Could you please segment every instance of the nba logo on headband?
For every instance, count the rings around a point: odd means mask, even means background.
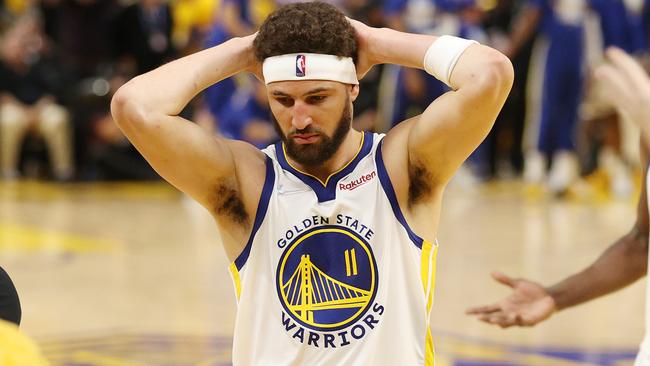
[[[359,85],[355,66],[352,57],[343,57],[335,55],[307,53],[293,53],[284,55],[272,56],[264,59],[262,66],[265,84],[281,81],[323,80],[336,81],[347,84]],[[309,65],[307,65],[307,59],[309,59]],[[306,72],[309,67],[309,73]]]
[[[296,76],[299,77],[305,77],[306,73],[306,56],[301,54],[296,56]]]

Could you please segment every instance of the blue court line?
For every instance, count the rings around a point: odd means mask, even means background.
[[[126,332],[113,332],[106,334],[81,334],[44,341],[40,343],[45,355],[54,366],[86,366],[101,365],[100,361],[94,362],[93,359],[111,358],[125,362],[143,363],[147,365],[210,366],[230,366],[232,341],[231,337],[172,334],[134,334]],[[622,348],[602,349],[573,347],[527,346],[511,345],[440,331],[433,333],[441,346],[450,341],[452,344],[442,348],[450,366],[531,366],[526,361],[526,355],[539,356],[534,365],[540,365],[539,360],[548,360],[548,365],[554,365],[553,360],[579,363],[592,366],[617,366],[620,362],[635,360],[636,348]],[[459,343],[463,346],[477,346],[484,347],[491,351],[496,351],[497,357],[492,354],[483,359],[480,355],[469,357],[457,350],[453,343]]]

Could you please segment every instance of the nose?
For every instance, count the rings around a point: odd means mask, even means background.
[[[305,104],[300,101],[296,101],[294,105],[292,113],[292,125],[296,130],[301,130],[309,126],[312,122],[311,115],[310,117],[309,108]]]

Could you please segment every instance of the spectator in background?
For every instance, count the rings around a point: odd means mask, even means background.
[[[205,44],[206,48],[213,47],[233,37],[240,37],[254,33],[257,26],[266,16],[273,9],[269,2],[264,0],[256,0],[252,1],[244,0],[222,0],[220,10],[214,24],[207,37]],[[218,125],[223,118],[229,118],[224,113],[230,103],[230,98],[235,94],[239,84],[235,78],[227,78],[208,88],[203,92],[204,102]]]
[[[606,47],[615,46],[633,55],[638,55],[647,52],[648,47],[646,30],[644,28],[644,19],[648,18],[650,7],[650,0],[589,0],[592,8],[594,9],[599,18],[602,32],[602,46]]]
[[[379,94],[383,65],[377,65],[366,74],[363,79],[359,81],[359,86],[362,91],[354,102],[353,128],[362,131],[386,131],[378,125],[378,106]],[[350,17],[360,21],[373,27],[385,27],[383,16],[381,0],[343,0],[343,4],[344,12]]]
[[[227,138],[246,141],[254,145],[259,148],[265,147],[277,141],[278,137],[271,119],[272,118],[265,86],[256,80],[250,80],[249,87],[239,88],[224,110],[223,117],[219,121],[218,127],[220,134]]]
[[[585,173],[592,171],[597,167],[607,175],[611,192],[618,198],[627,199],[632,195],[634,189],[628,163],[638,162],[638,128],[618,114],[611,102],[611,92],[604,87],[597,78],[591,77],[587,81],[585,97],[582,104],[580,117],[582,122],[579,135],[579,153]],[[615,46],[638,58],[646,54],[648,49],[647,38],[642,19],[650,10],[650,1],[646,0],[631,1],[619,0],[590,0],[597,22],[594,22],[593,31],[586,33],[592,44],[589,60],[592,68],[602,63],[604,50],[608,47]]]
[[[182,55],[184,55],[196,52],[203,46],[203,41],[210,29],[213,23],[220,5],[220,0],[179,0],[172,3],[173,9],[172,9],[174,28],[173,26],[172,37],[174,48]]]
[[[4,179],[16,179],[19,175],[18,167],[22,143],[28,132],[40,135],[46,142],[52,163],[53,176],[58,180],[64,181],[72,178],[73,168],[70,119],[67,110],[58,103],[57,95],[63,85],[56,85],[56,69],[44,59],[44,51],[45,43],[41,33],[38,17],[30,13],[18,19],[15,23],[4,35],[2,42],[0,69],[0,136],[1,140],[0,159],[1,174]]]
[[[109,181],[122,180],[158,180],[159,176],[139,153],[130,143],[116,125],[110,115],[104,113],[91,116],[91,121],[93,128],[91,140],[90,153],[93,163],[93,170],[89,172],[89,178],[97,180],[105,180]]]
[[[114,25],[114,46],[118,60],[120,73],[133,76],[147,72],[171,60],[175,55],[172,39],[173,20],[169,4],[162,0],[141,0],[125,8],[117,15]]]
[[[85,78],[94,77],[105,72],[104,68],[110,63],[112,48],[110,36],[111,24],[117,13],[119,6],[116,0],[40,0],[39,5],[43,17],[45,33],[54,43],[59,60],[68,73],[72,75],[77,82]]]
[[[490,38],[491,45],[499,50],[506,51],[513,64],[515,75],[513,87],[503,108],[493,128],[484,143],[487,150],[489,171],[490,176],[495,177],[506,176],[511,173],[520,174],[523,170],[522,140],[526,113],[526,88],[528,76],[528,68],[533,41],[533,36],[514,49],[510,47],[508,36],[518,13],[519,14],[523,3],[519,0],[499,0],[495,7],[487,12],[483,25]]]
[[[88,138],[90,142],[88,150],[91,163],[85,177],[87,179],[118,180],[147,180],[158,179],[158,175],[150,167],[137,150],[132,146],[113,122],[108,106],[113,92],[127,80],[135,75],[149,71],[171,60],[176,54],[172,38],[172,31],[174,24],[171,8],[167,2],[160,0],[142,0],[119,10],[111,24],[111,45],[117,66],[112,74],[106,76],[106,92],[88,104],[93,104],[85,112],[85,117],[89,122]]]
[[[23,15],[31,9],[33,1],[27,0],[0,0],[0,31],[1,31],[8,27],[13,21],[15,19]]]
[[[54,45],[53,49],[69,81],[66,85],[66,104],[70,111],[74,128],[74,147],[78,178],[87,179],[89,170],[94,170],[90,144],[93,128],[90,122],[93,115],[99,112],[107,113],[106,100],[108,81],[112,78],[113,66],[112,22],[120,8],[117,0],[41,0],[38,4],[43,15],[45,32]]]
[[[525,158],[524,178],[527,182],[537,184],[546,183],[554,194],[563,194],[578,175],[578,166],[575,154],[575,144],[574,137],[583,82],[584,36],[584,22],[587,12],[587,0],[527,0],[526,6],[513,27],[506,55],[511,56],[539,31],[531,58],[531,76],[528,80],[528,99],[526,129],[524,142]],[[552,161],[548,181],[546,181],[546,170],[548,158]]]

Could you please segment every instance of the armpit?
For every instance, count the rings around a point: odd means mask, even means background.
[[[239,192],[227,184],[225,183],[217,186],[212,201],[212,206],[215,213],[220,216],[230,219],[233,223],[240,224],[247,224],[249,218],[244,206],[242,199],[240,197]]]
[[[409,191],[408,202],[409,206],[430,198],[433,191],[433,179],[429,170],[422,164],[415,162],[411,162],[409,165]]]

